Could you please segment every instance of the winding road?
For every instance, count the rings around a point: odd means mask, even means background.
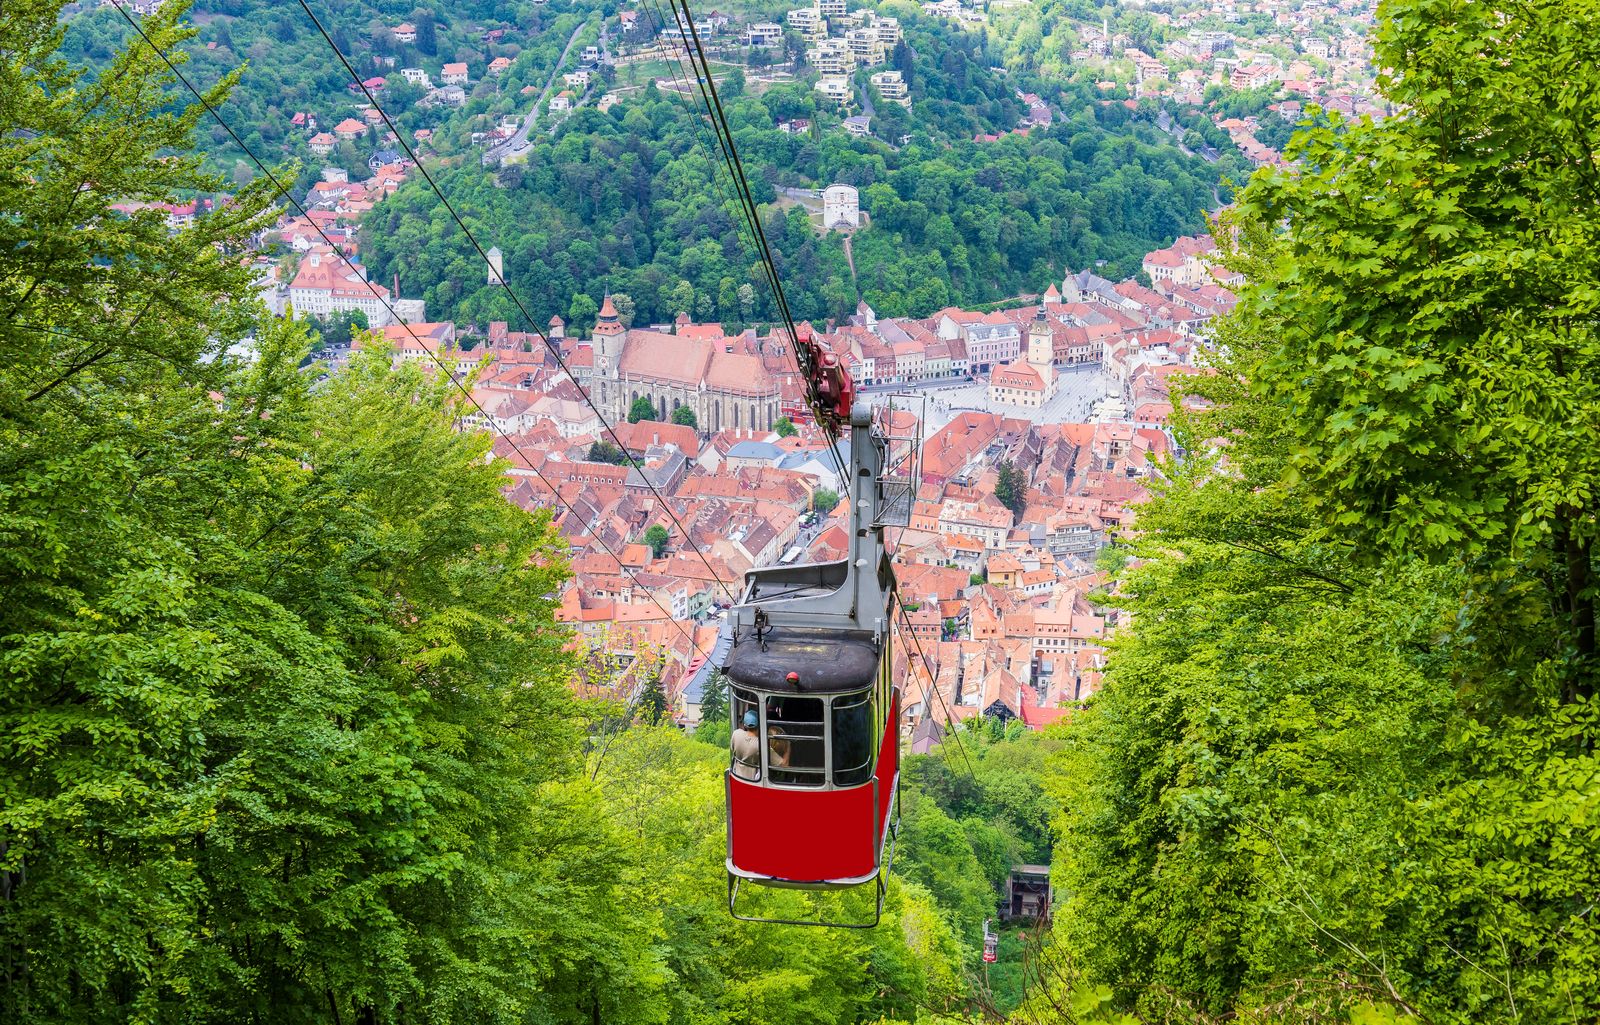
[[[574,30],[560,56],[550,79],[515,134],[504,142],[486,151],[481,160],[485,166],[499,165],[507,158],[521,153],[529,147],[528,138],[536,124],[539,112],[543,107],[564,67],[568,57],[579,36],[591,23],[586,21]]]

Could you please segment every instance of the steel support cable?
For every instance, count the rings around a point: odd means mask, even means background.
[[[686,102],[693,104],[694,96],[688,85],[688,78],[694,77],[706,111],[706,118],[710,120],[731,186],[737,191],[738,183],[736,172],[737,154],[731,150],[715,120],[713,103],[706,90],[710,72],[707,65],[704,78],[695,67],[695,60],[688,47],[689,28],[674,4],[672,10],[683,45],[681,50],[675,43],[665,43],[674,55],[668,67]],[[776,308],[782,302],[786,303],[773,266],[762,254],[750,237],[758,222],[749,215],[745,197],[742,193],[737,204],[741,214],[735,221],[735,230],[742,248],[760,263]],[[704,127],[697,112],[691,116],[691,122],[701,147],[711,165],[710,181],[721,205],[726,206],[728,200],[717,175],[716,160],[706,139]],[[810,383],[811,377],[802,364],[797,338],[791,319],[786,322],[797,370],[802,381]],[[848,474],[836,450],[837,438],[824,427],[836,468],[840,471],[841,485],[847,480]],[[807,401],[819,426],[826,424],[807,388]],[[645,0],[663,28],[666,24],[656,0]]]
[[[425,345],[408,324],[401,320],[393,307],[364,276],[363,282],[394,319],[403,324],[411,337],[430,357],[473,407],[483,416],[493,432],[501,437],[526,464],[559,504],[579,519],[580,525],[617,563],[620,570],[634,583],[639,583],[636,576],[591,524],[587,523],[506,433],[494,425],[494,421],[435,353]],[[359,269],[309,216],[308,211],[294,197],[272,170],[255,155],[220,114],[179,70],[165,52],[151,40],[134,18],[119,5],[117,10],[183,85],[208,112],[279,192],[313,228],[319,236],[351,270],[359,275]],[[645,588],[653,603],[690,643],[692,649],[703,657],[710,658],[695,640],[694,635],[675,619],[671,613],[649,589]]]
[[[913,628],[903,603],[896,592],[895,601],[905,632],[910,635],[929,680],[928,689],[938,701],[945,711],[946,719],[969,774],[976,781],[976,775],[951,711],[937,687],[936,675]]]
[[[429,186],[486,265],[495,272],[496,279],[561,368],[572,380],[585,402],[598,418],[605,432],[620,451],[626,452],[626,448],[611,425],[587,391],[578,385],[559,349],[538,324],[499,270],[489,261],[487,253],[449,201],[416,154],[337,45],[305,0],[298,0],[298,4],[307,15],[353,81],[378,113],[381,119],[416,166]],[[641,470],[640,477],[677,528],[684,540],[701,560],[708,572],[731,603],[738,599],[717,574],[705,553],[698,545],[665,498]]]
[[[808,384],[814,379],[814,368],[808,369],[808,356],[800,351],[797,331],[781,285],[781,280],[759,224],[759,211],[742,170],[742,165],[725,118],[719,119],[720,99],[716,98],[713,74],[703,50],[699,50],[698,65],[694,54],[688,52],[690,38],[694,35],[698,47],[697,33],[686,3],[680,8],[674,0],[667,0],[671,5],[697,85],[732,184],[739,197],[742,215],[751,233],[762,232],[759,248],[752,246],[761,265],[780,317],[789,336],[795,364],[802,380]],[[808,387],[807,400],[815,418],[832,445],[839,440],[828,428]],[[842,460],[834,453],[835,466],[845,475]]]
[[[689,33],[684,42],[694,48],[693,60],[697,61],[701,76],[702,92],[706,96],[714,127],[728,154],[735,187],[742,199],[759,247],[759,252],[774,288],[774,298],[785,326],[793,336],[796,332],[794,321],[783,290],[769,244],[759,220],[759,212],[742,166],[726,115],[711,72],[708,59],[686,0],[667,0],[674,5],[675,15],[681,10],[681,23],[687,27]]]
[[[815,419],[829,441],[830,452],[843,481],[849,480],[849,475],[837,450],[838,436],[829,427],[815,390],[818,368],[812,365],[809,356],[798,343],[799,336],[765,232],[760,223],[759,212],[746,176],[702,45],[687,0],[666,0],[682,11],[682,19],[689,31],[686,46],[692,41],[703,75],[702,91],[716,132],[728,155],[734,186],[740,195],[751,230],[759,245],[759,255],[766,270],[780,316],[790,337],[794,360],[807,389],[807,398]]]
[[[706,140],[706,131],[699,114],[691,111],[689,115],[690,124],[711,168],[711,184],[717,195],[719,206],[725,208],[729,202],[716,171],[716,161]],[[674,56],[668,67],[676,86],[680,87],[685,103],[693,104],[693,93],[688,84],[689,71],[685,63],[689,59],[686,49],[680,50],[676,45],[668,44]],[[734,229],[742,250],[750,257],[756,256],[755,244],[748,238],[742,207],[739,215],[733,219]],[[657,22],[665,28],[666,24],[656,0],[645,0]]]
[[[738,155],[730,150],[715,120],[713,104],[706,91],[709,67],[704,78],[697,69],[687,41],[690,31],[677,7],[673,4],[672,11],[683,44],[681,50],[676,43],[664,43],[674,55],[668,66],[687,103],[694,104],[694,94],[688,84],[688,78],[694,78],[704,106],[706,119],[710,121],[731,186],[737,191],[738,185],[735,167]],[[735,220],[735,229],[742,248],[760,264],[776,309],[784,298],[773,269],[768,261],[762,259],[760,250],[750,236],[757,223],[749,215],[742,193],[736,205],[740,214]],[[711,165],[711,183],[721,205],[727,206],[728,200],[717,175],[716,160],[706,139],[704,127],[697,112],[690,117],[700,144]],[[801,380],[808,383],[811,379],[801,363],[796,336],[791,328],[786,328],[790,336],[790,347],[797,351],[794,360]],[[656,0],[645,0],[663,28],[666,24]],[[825,424],[807,388],[807,403],[819,425]],[[834,463],[841,472],[841,482],[847,475],[835,451]],[[836,445],[837,439],[829,434],[830,445]]]
[[[741,191],[742,167],[730,133],[725,132],[726,120],[719,125],[716,113],[721,101],[714,103],[708,88],[715,90],[709,65],[702,52],[698,67],[694,55],[689,52],[689,39],[694,30],[686,5],[682,12],[673,0],[669,0],[683,43],[682,57],[675,58],[680,67],[685,56],[689,62],[689,74],[694,78],[708,117],[711,122],[730,183],[739,195],[739,206],[747,231],[740,234],[741,242],[760,231],[758,211],[747,183]],[[798,345],[798,335],[769,250],[765,254],[753,243],[749,243],[749,250],[760,263],[780,319],[784,322],[797,371],[802,381],[808,386],[814,378]],[[829,442],[833,460],[842,482],[849,476],[836,449],[838,438],[827,427],[818,405],[807,386],[807,403]],[[726,202],[717,179],[713,160],[712,182],[722,202]],[[685,83],[685,96],[692,103],[693,97]],[[656,0],[647,0],[656,11],[659,20],[659,8],[654,6]],[[709,145],[704,147],[710,157]],[[680,53],[674,44],[674,54]]]
[[[711,71],[702,51],[700,62],[689,50],[689,39],[693,29],[675,0],[666,0],[671,7],[680,37],[683,41],[683,52],[689,63],[689,73],[694,78],[713,129],[732,186],[738,196],[741,215],[753,235],[759,223],[751,218],[748,196],[740,187],[740,176],[737,154],[730,146],[731,139],[724,136],[716,116],[716,108],[707,87],[714,88],[714,83],[710,79]],[[787,316],[786,298],[783,294],[771,262],[765,256],[759,242],[752,244],[752,253],[760,261],[780,319],[792,333],[792,319]],[[686,91],[686,96],[692,101],[692,95]]]
[[[784,294],[771,249],[759,220],[759,214],[722,105],[687,0],[667,0],[674,5],[675,17],[681,8],[682,23],[687,25],[693,44],[702,74],[697,76],[717,133],[753,231],[761,246],[761,257],[782,316],[791,339],[796,365],[808,385],[816,381],[816,368],[808,366],[810,360],[798,344],[798,332]],[[970,776],[977,777],[954,722],[954,717],[937,688],[935,673],[896,593],[896,604],[929,679],[928,688],[944,708],[960,753]],[[830,451],[844,481],[851,487],[856,483],[844,466],[837,450],[837,437],[828,429],[814,394],[809,395],[814,415],[830,441]]]

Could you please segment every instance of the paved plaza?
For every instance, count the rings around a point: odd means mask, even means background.
[[[1113,392],[1099,363],[1058,368],[1058,392],[1040,409],[993,403],[989,400],[987,384],[980,382],[927,382],[920,385],[877,386],[867,389],[877,403],[894,393],[910,393],[925,399],[927,412],[923,435],[928,436],[941,429],[960,412],[976,411],[1029,420],[1042,424],[1089,421],[1091,405]]]

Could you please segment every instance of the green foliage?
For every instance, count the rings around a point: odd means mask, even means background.
[[[1502,12],[1425,0],[1392,3],[1375,41],[1386,93],[1407,115],[1372,123],[1332,121],[1303,131],[1290,149],[1312,173],[1262,175],[1253,181],[1238,214],[1249,243],[1244,261],[1258,284],[1243,301],[1238,336],[1246,348],[1241,366],[1258,398],[1286,412],[1269,443],[1290,453],[1285,479],[1297,483],[1328,529],[1377,550],[1479,558],[1498,567],[1498,586],[1540,585],[1562,617],[1570,664],[1559,689],[1567,699],[1592,694],[1597,673],[1595,547],[1600,534],[1600,455],[1588,426],[1600,421],[1600,289],[1600,181],[1593,172],[1591,127],[1600,116],[1600,44],[1581,25],[1587,5],[1565,1]]]
[[[832,1023],[917,1019],[918,1007],[960,1000],[955,943],[925,890],[891,880],[884,927],[869,934],[751,929],[724,912],[722,778],[727,755],[664,728],[632,727],[584,765],[567,632],[553,622],[564,546],[547,519],[506,502],[487,434],[458,432],[460,395],[451,380],[367,347],[338,375],[315,381],[298,367],[312,343],[303,323],[256,319],[248,271],[232,256],[258,227],[267,197],[254,191],[191,228],[171,234],[158,217],[114,217],[111,201],[212,185],[181,152],[195,115],[173,99],[150,55],[128,57],[98,89],[52,58],[55,5],[16,5],[0,21],[0,93],[39,134],[0,131],[0,196],[18,244],[0,247],[0,340],[23,357],[0,364],[0,722],[0,946],[7,972],[0,1003],[3,1020],[81,1023],[273,1022]],[[864,897],[781,892],[752,895],[768,914],[862,911]],[[144,21],[157,40],[175,42],[172,10]],[[249,331],[256,347],[248,363],[226,355]]]
[[[785,416],[779,418],[773,426],[773,431],[781,438],[786,438],[791,437],[797,434],[798,430],[789,417]]]
[[[972,946],[976,941],[981,955],[982,922],[994,914],[997,896],[962,826],[914,786],[903,790],[902,828],[901,841],[905,852],[897,859],[896,873],[920,884],[939,896],[939,904],[955,933],[966,940],[965,960],[970,962],[974,956]]]
[[[636,423],[642,420],[654,420],[658,419],[658,413],[651,399],[642,395],[633,401],[628,413],[628,419],[630,423]]]
[[[671,423],[695,429],[699,428],[697,417],[692,408],[688,406],[680,406],[673,410],[670,419]]]
[[[830,513],[837,507],[841,499],[838,493],[830,489],[819,488],[813,492],[811,504],[812,510],[822,517]]]
[[[365,313],[359,310],[335,312],[326,317],[310,317],[311,324],[318,337],[313,343],[313,351],[319,352],[326,346],[347,347],[358,334],[369,329],[368,321]]]
[[[591,446],[586,455],[587,461],[605,463],[613,465],[630,465],[632,461],[628,455],[607,441],[597,439]]]
[[[114,217],[108,204],[129,195],[169,201],[180,188],[216,188],[181,151],[197,113],[176,105],[148,48],[121,59],[104,83],[70,91],[72,70],[51,58],[53,5],[36,5],[0,22],[0,68],[17,115],[46,134],[3,133],[0,180],[13,231],[51,237],[48,260],[35,243],[5,247],[0,259],[8,361],[0,371],[4,606],[0,608],[0,713],[4,718],[0,939],[12,974],[0,997],[8,1020],[110,1021],[389,1018],[401,1004],[419,1018],[514,1018],[536,1001],[541,983],[523,955],[548,943],[552,902],[524,884],[549,868],[532,851],[562,849],[535,808],[539,785],[572,763],[563,645],[548,598],[563,574],[550,526],[504,501],[485,436],[454,433],[455,387],[369,351],[316,390],[296,369],[311,344],[301,325],[253,321],[248,273],[232,256],[262,221],[259,191],[175,234],[157,216]],[[253,328],[257,358],[241,365],[224,352]],[[145,20],[148,32],[170,46],[174,11]],[[489,919],[515,927],[486,934]]]
[[[645,683],[638,705],[637,714],[639,721],[650,726],[660,726],[667,712],[667,700],[659,674],[655,674]]]
[[[997,476],[994,493],[996,498],[1015,516],[1021,513],[1026,504],[1027,496],[1027,476],[1008,460],[1002,460],[997,468]]]
[[[595,324],[600,305],[588,294],[580,292],[574,295],[567,310],[567,325],[577,335],[587,334]]]
[[[952,302],[972,304],[1038,290],[1065,271],[1106,259],[1108,276],[1131,273],[1147,250],[1203,226],[1200,211],[1211,204],[1220,169],[1181,152],[1153,125],[1107,127],[1097,122],[1092,102],[1051,129],[983,144],[970,141],[977,132],[1005,131],[1015,124],[1011,87],[999,79],[984,86],[1001,106],[996,120],[979,104],[980,124],[962,103],[934,98],[916,103],[914,117],[950,120],[951,131],[916,131],[911,143],[897,150],[829,128],[817,139],[777,132],[777,119],[798,116],[827,120],[803,82],[725,98],[728,113],[796,319],[843,318],[864,298],[884,316],[927,315]],[[497,175],[470,159],[435,175],[462,215],[499,225],[508,281],[532,311],[560,312],[599,281],[633,298],[637,323],[670,322],[680,313],[732,325],[769,322],[777,316],[766,288],[742,289],[760,277],[754,255],[742,242],[738,207],[722,201],[713,182],[727,171],[705,145],[684,102],[647,85],[603,114],[590,107],[576,111],[552,137],[537,132],[526,162]],[[415,180],[363,219],[363,248],[376,279],[400,275],[403,292],[422,296],[439,315],[483,322],[498,300],[468,242],[453,226],[432,216],[438,202],[425,183]],[[777,209],[775,185],[817,186],[833,180],[860,186],[872,223],[852,239],[858,277],[853,277],[837,232],[819,236],[802,208]],[[948,49],[964,66],[976,65],[954,39],[929,39],[929,60]]]
[[[654,557],[661,558],[670,540],[668,529],[659,523],[650,525],[644,535],[644,541],[651,549]]]
[[[1597,47],[1576,3],[1484,10],[1425,0],[1389,2],[1375,37],[1388,93],[1406,112],[1378,123],[1313,124],[1295,143],[1299,172],[1257,176],[1240,202],[1238,265],[1252,281],[1220,336],[1219,373],[1195,384],[1217,407],[1181,427],[1189,438],[1230,437],[1226,469],[1195,459],[1145,508],[1117,592],[1134,625],[1115,642],[1105,688],[1071,724],[1052,787],[1060,807],[1057,882],[1071,880],[1056,936],[1081,993],[1105,992],[1112,1008],[1158,1018],[1176,1011],[1272,1020],[1585,1021],[1600,1013],[1592,980],[1600,947],[1591,907],[1600,876],[1599,722],[1593,700],[1595,457],[1582,425],[1600,418],[1595,310],[1596,181],[1580,125],[1600,122],[1594,88],[1567,89],[1569,61],[1593,80]]]
[[[707,731],[719,723],[723,723],[729,719],[728,688],[726,676],[719,672],[713,672],[706,684],[700,708],[700,725],[695,734],[696,738],[711,743],[718,743]],[[731,724],[721,731],[720,745],[726,745],[731,728]]]
[[[1059,745],[1056,739],[1028,731],[992,738],[963,729],[960,736],[968,757],[963,759],[954,737],[947,738],[937,754],[906,757],[904,768],[904,823],[897,872],[928,887],[964,944],[963,962],[973,969],[981,952],[982,921],[995,915],[999,895],[1015,863],[1050,863],[1052,802],[1045,788],[1049,758]]]

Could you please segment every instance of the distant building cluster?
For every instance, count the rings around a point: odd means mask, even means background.
[[[1307,102],[1345,114],[1382,116],[1388,111],[1375,92],[1368,34],[1373,22],[1374,6],[1369,0],[1261,0],[1257,2],[1181,2],[1149,15],[1156,23],[1167,27],[1169,40],[1157,55],[1139,48],[1127,34],[1114,32],[1108,23],[1079,25],[1080,47],[1069,54],[1073,64],[1109,72],[1114,62],[1132,68],[1132,78],[1106,78],[1098,83],[1104,91],[1126,88],[1133,98],[1123,101],[1134,107],[1139,98],[1150,97],[1194,108],[1206,103],[1208,86],[1224,86],[1235,92],[1275,88],[1279,97],[1268,107],[1291,122],[1297,120]],[[1282,155],[1256,138],[1257,118],[1216,116],[1217,123],[1255,165],[1282,163]],[[1270,16],[1271,28],[1265,32],[1243,27],[1246,17]]]
[[[898,20],[869,9],[847,10],[845,0],[818,0],[812,6],[787,10],[785,24],[799,33],[807,45],[805,62],[821,76],[814,87],[823,99],[836,106],[847,107],[854,103],[851,77],[858,68],[871,68],[884,64],[901,39],[902,33]],[[890,70],[871,74],[870,80],[883,99],[909,108],[911,102],[908,89],[899,70]]]
[[[301,203],[306,214],[285,214],[262,241],[281,244],[290,254],[286,261],[260,261],[257,265],[257,286],[268,309],[277,315],[328,317],[335,314],[361,312],[371,328],[382,328],[398,322],[419,321],[425,317],[423,300],[401,298],[396,290],[368,279],[359,259],[358,225],[361,217],[403,184],[410,170],[407,161],[377,166],[370,178],[359,182],[349,182],[347,173],[337,168],[324,169],[323,179],[311,185]]]
[[[1148,254],[1145,269],[1152,286],[1106,280],[1086,271],[1067,275],[1027,306],[986,313],[950,308],[923,319],[879,318],[864,304],[843,323],[818,326],[818,335],[850,368],[859,385],[919,389],[949,383],[980,392],[989,408],[953,410],[937,419],[898,409],[891,418],[921,467],[907,527],[895,541],[901,592],[914,611],[896,654],[906,683],[907,729],[934,745],[952,718],[986,715],[1040,726],[1067,714],[1096,689],[1119,613],[1088,598],[1107,584],[1094,559],[1115,530],[1131,526],[1160,460],[1175,452],[1167,429],[1174,377],[1198,373],[1193,356],[1207,344],[1207,323],[1234,303],[1210,240],[1196,236]],[[781,332],[732,334],[681,315],[672,325],[628,326],[608,295],[585,338],[553,316],[542,339],[494,321],[484,330],[420,321],[381,328],[393,359],[476,377],[468,427],[499,432],[494,451],[507,461],[507,497],[530,509],[552,510],[574,567],[558,613],[587,642],[625,660],[648,659],[685,722],[695,722],[719,608],[727,605],[747,569],[776,562],[841,558],[849,547],[842,513],[817,501],[846,490],[828,443],[810,422],[789,339]],[[1039,413],[1074,370],[1091,372],[1107,393],[1088,420],[1051,423]],[[999,497],[1002,465],[1022,481],[1010,507]],[[643,539],[652,526],[666,527],[669,541],[659,554]],[[307,251],[319,273],[337,277],[343,265]],[[650,416],[630,424],[642,404]]]

